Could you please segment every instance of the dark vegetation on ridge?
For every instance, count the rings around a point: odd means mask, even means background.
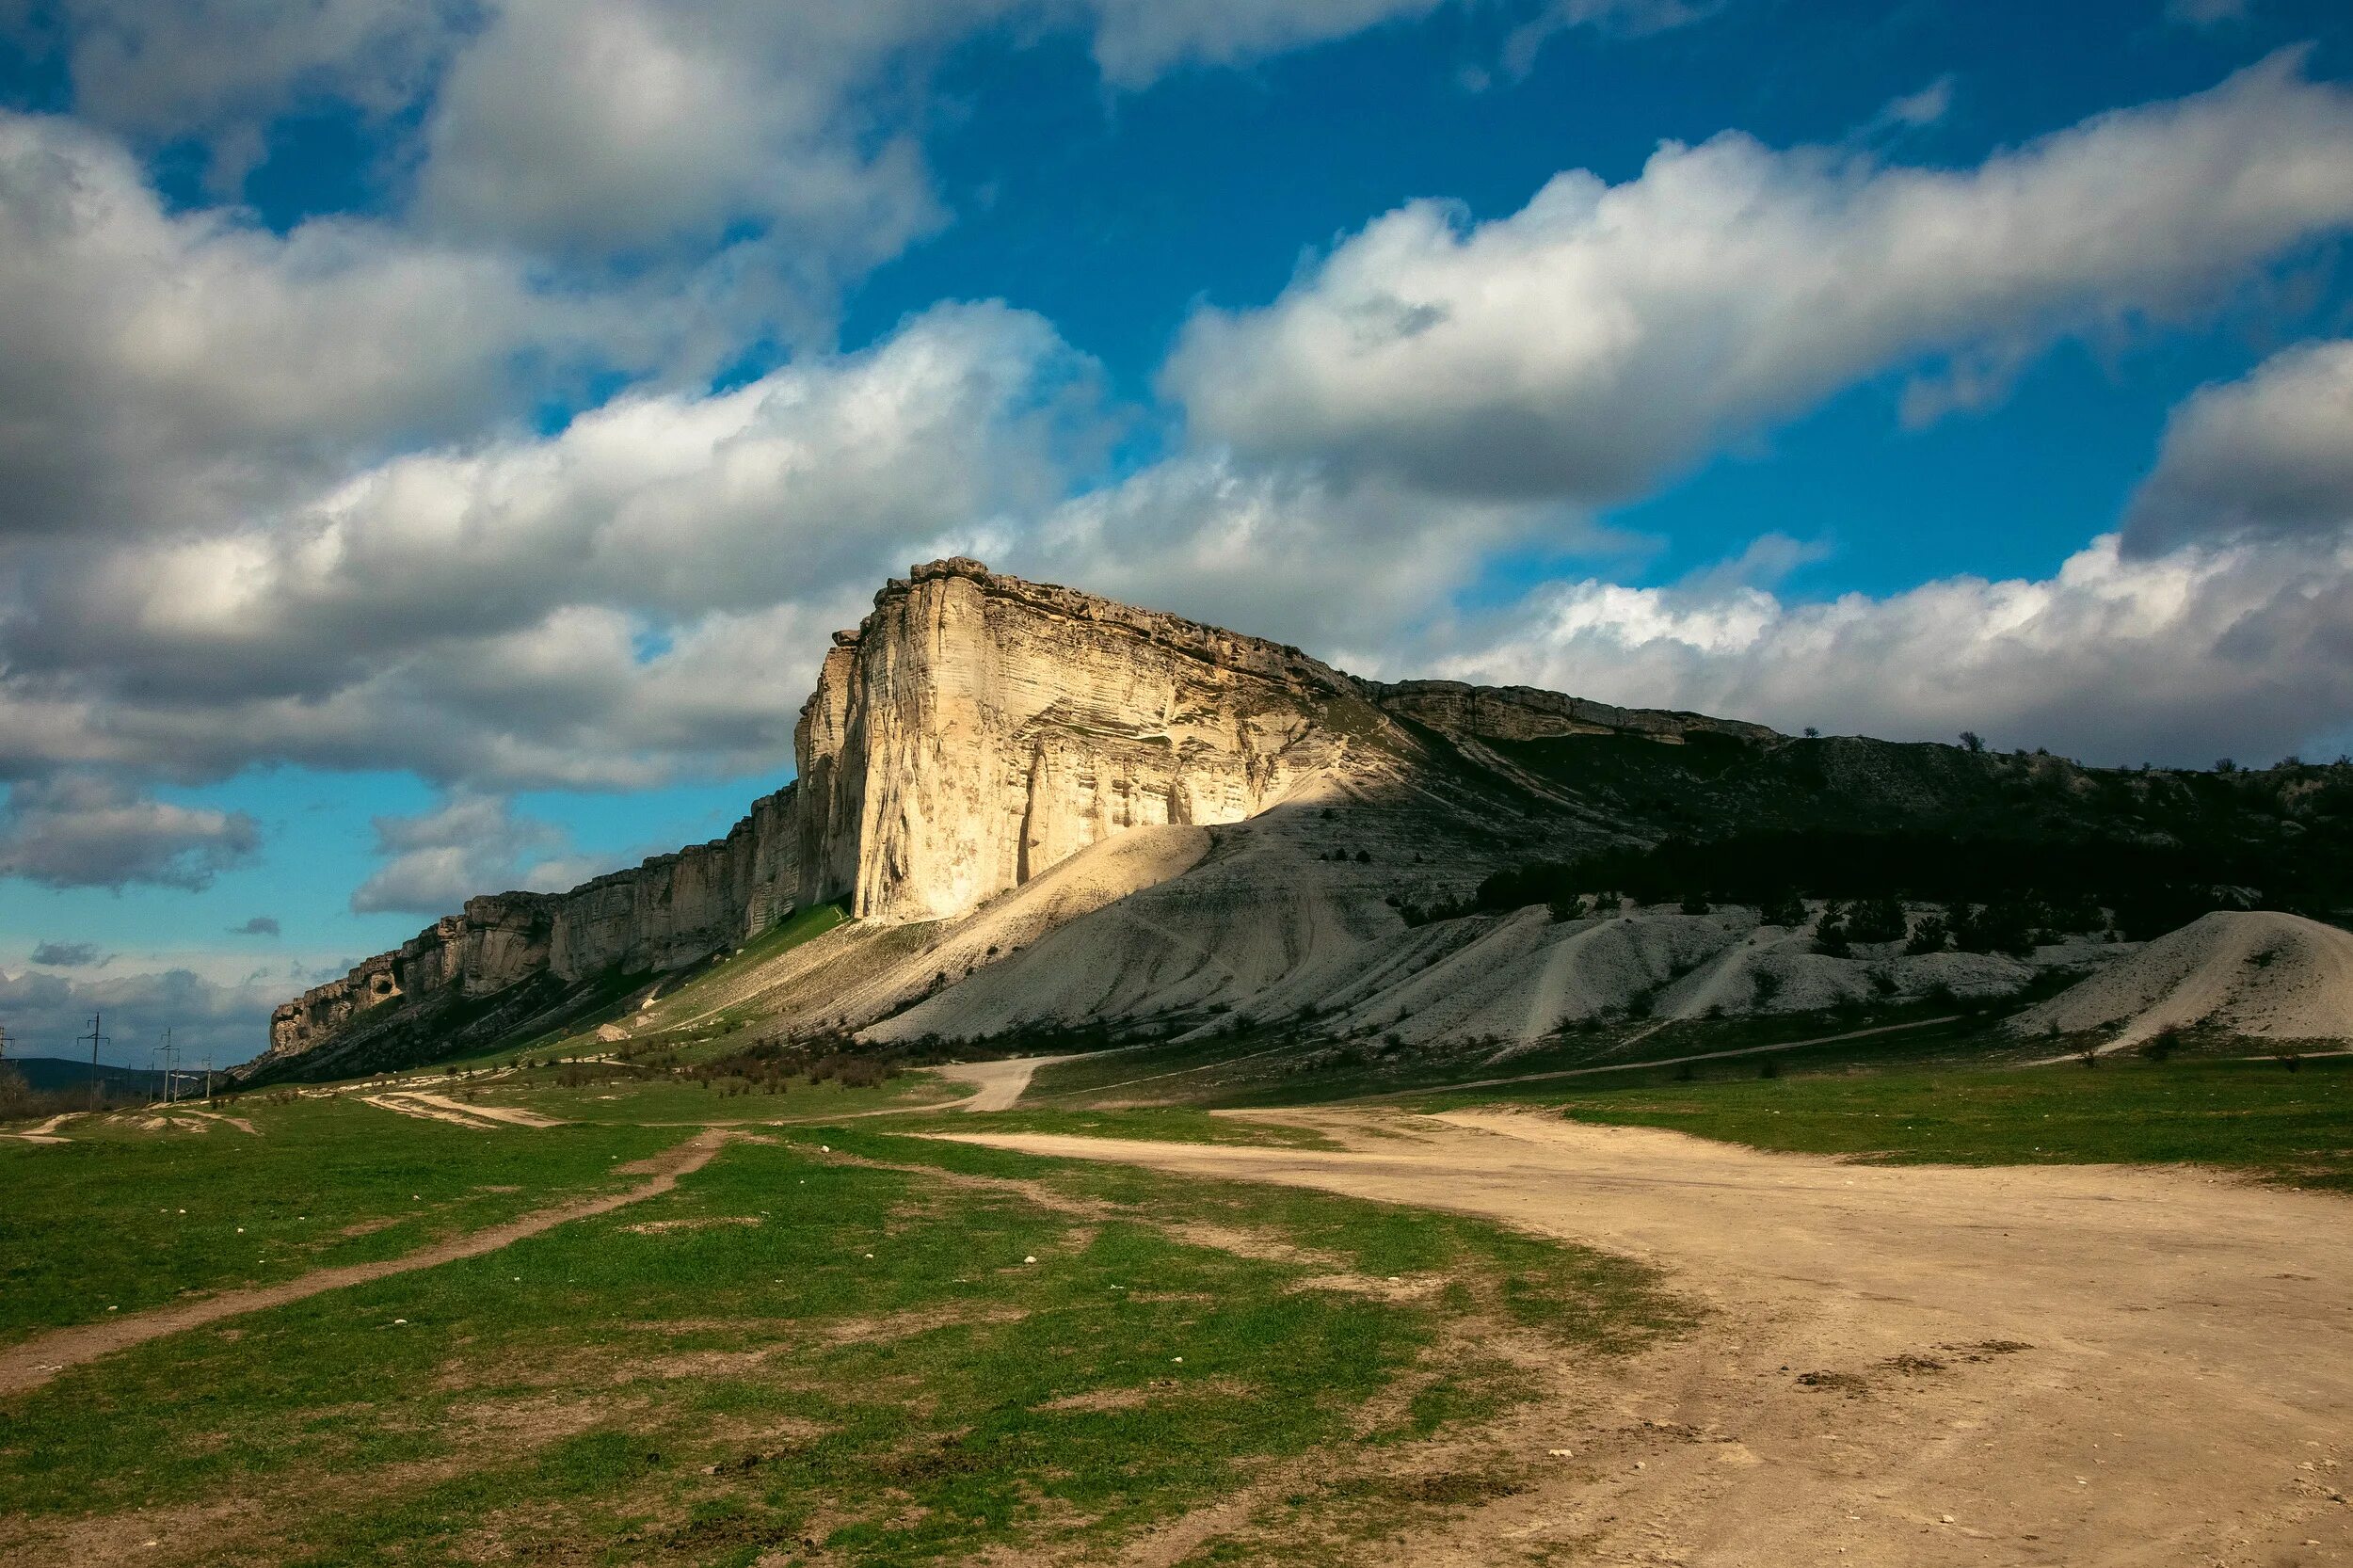
[[[1796,742],[1782,763],[1725,756],[1740,744],[1717,742],[1678,759],[1694,789],[1660,812],[1677,825],[1654,843],[1622,843],[1569,858],[1531,858],[1493,872],[1459,903],[1401,909],[1411,923],[1549,904],[1561,908],[1599,893],[1648,902],[1734,903],[1775,910],[1795,898],[1937,901],[2000,914],[2006,923],[2057,930],[2103,929],[2090,916],[2105,906],[2124,939],[2147,940],[2216,908],[2276,908],[2327,920],[2341,910],[2353,885],[2353,766],[2289,764],[2260,772],[2100,771],[2051,757],[1975,757],[1961,749],[1845,742]],[[1834,788],[1833,771],[1803,750],[1862,744],[1898,754],[1943,751],[1984,769],[1984,792],[1963,792],[1926,812],[1925,825],[1857,825],[1858,792]],[[1833,820],[1752,827],[1724,820],[1738,797],[1785,820],[1796,813],[1776,794],[1812,780],[1826,793],[1815,814]],[[1621,792],[1640,789],[1630,769],[1612,781]]]

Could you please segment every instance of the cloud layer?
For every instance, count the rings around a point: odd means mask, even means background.
[[[1595,511],[1865,379],[1909,376],[1911,418],[2002,393],[2009,372],[2057,339],[2201,312],[2353,224],[2353,95],[2281,56],[2191,98],[2111,113],[1958,170],[1725,136],[1661,150],[1626,184],[1564,171],[1514,216],[1474,226],[1445,202],[1417,202],[1372,221],[1261,307],[1197,312],[1162,374],[1163,408],[1107,408],[1097,369],[1041,317],[996,304],[940,304],[850,354],[805,321],[767,374],[714,387],[712,372],[943,216],[918,140],[932,68],[976,39],[1083,31],[1112,85],[1248,60],[1432,10],[1439,0],[894,0],[870,6],[520,1],[443,8],[204,0],[185,10],[80,0],[65,8],[86,118],[0,116],[0,873],[53,886],[199,886],[254,853],[251,819],[152,799],[157,778],[209,779],[273,761],[415,771],[445,790],[432,813],[377,824],[384,864],[353,905],[429,915],[492,886],[561,885],[585,874],[504,792],[779,773],[819,650],[888,571],[952,552],[1299,643],[1367,673],[1457,673],[1843,728],[1940,736],[1963,727],[2116,760],[2286,749],[2353,720],[2345,613],[2353,464],[2353,345],[2312,344],[2184,404],[2127,518],[2045,582],[1939,581],[1890,597],[1788,603],[1733,569],[1675,587],[1631,589],[1576,573],[1497,612],[1459,609],[1497,559],[1599,556]],[[384,215],[267,229],[247,212],[168,206],[136,152],[179,136],[207,137],[226,189],[274,116],[326,98],[408,127]],[[1539,24],[1638,29],[1689,23],[1705,8],[1660,0],[1562,0]],[[1949,78],[1889,107],[1888,127],[1933,121],[1953,100]],[[1107,457],[1182,411],[1186,429],[1155,461]],[[616,378],[624,389],[550,433],[538,416]]]
[[[2158,464],[2134,498],[2125,533],[2125,546],[2134,555],[2155,555],[2186,543],[2260,540],[2324,542],[2353,528],[2353,341],[2338,340],[2303,345],[2276,356],[2243,379],[2201,390],[2169,422]]]
[[[136,883],[195,889],[208,886],[217,874],[250,858],[262,841],[258,823],[244,813],[182,806],[141,797],[117,778],[68,772],[14,784],[0,816],[0,876],[16,876],[52,888],[104,887],[119,889]]]
[[[168,1026],[184,1064],[191,1066],[207,1060],[222,1067],[248,1059],[266,1037],[271,1008],[296,984],[296,977],[266,971],[226,984],[183,968],[135,973],[68,976],[30,969],[12,975],[0,969],[0,1011],[8,1017],[9,1056],[87,1057],[88,1048],[76,1044],[75,1036],[87,1032],[93,1011],[103,1011],[112,1045],[104,1058],[111,1063],[145,1067]]]
[[[67,744],[77,758],[205,776],[271,757],[338,766],[391,766],[485,783],[642,784],[687,771],[743,772],[776,764],[826,636],[907,552],[955,549],[990,519],[1050,506],[1093,433],[1092,369],[1036,317],[993,306],[940,307],[861,355],[808,358],[720,395],[631,394],[582,417],[559,434],[396,457],[256,524],[56,553],[40,565],[40,592],[4,630],[12,677],[0,682],[1,726],[0,768],[34,769]]]
[[[65,120],[0,112],[0,551],[29,536],[116,535],[224,526],[407,447],[469,437],[589,361],[603,363],[632,335],[615,312],[536,291],[518,261],[417,241],[374,223],[325,219],[277,236],[228,214],[167,212],[124,147]]]
[[[377,817],[374,824],[385,864],[354,892],[350,907],[360,913],[393,911],[432,917],[456,909],[470,897],[495,890],[564,891],[613,866],[564,853],[565,836],[549,824],[517,814],[504,799],[458,792],[445,797],[434,809],[415,817]]]
[[[1438,664],[1462,679],[1529,682],[1629,704],[1679,707],[1758,718],[1793,731],[1804,726],[1892,738],[1946,740],[1968,728],[2003,745],[2052,744],[2096,762],[2199,761],[2225,754],[2267,761],[2328,736],[2353,737],[2353,542],[2186,549],[2153,560],[2131,559],[2111,534],[2093,540],[2046,580],[1940,579],[1883,599],[1852,593],[1822,603],[1785,602],[1763,588],[1707,581],[1682,588],[1631,588],[1594,580],[1547,585],[1499,616],[1459,630],[1461,647]]]
[[[2209,303],[2267,259],[2353,226],[2353,91],[2305,80],[2294,54],[2276,57],[2193,98],[2105,115],[1962,172],[1895,168],[1817,149],[1777,152],[1732,132],[1693,148],[1663,147],[1637,180],[1614,187],[1581,170],[1557,176],[1516,216],[1467,228],[1447,203],[1417,201],[1374,221],[1263,309],[1196,314],[1162,379],[1202,438],[1262,458],[1310,459],[1394,475],[1432,493],[1609,502],[1636,496],[1715,446],[1801,412],[1845,386],[1930,355],[1951,360],[1947,380],[1915,392],[1917,416],[1999,385],[2001,369],[2061,334]]]

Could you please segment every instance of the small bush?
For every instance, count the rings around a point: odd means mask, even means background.
[[[1904,951],[1909,955],[1920,955],[1942,952],[1950,945],[1952,935],[1950,921],[1943,914],[1928,914],[1913,925]]]
[[[20,1072],[11,1065],[0,1063],[0,1119],[28,1116],[35,1113],[37,1103],[34,1094]]]
[[[1905,939],[1907,933],[1907,920],[1901,902],[1891,896],[1862,899],[1848,906],[1843,921],[1848,940],[1862,943],[1875,943]]]

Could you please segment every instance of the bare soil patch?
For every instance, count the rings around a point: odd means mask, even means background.
[[[1409,1119],[1287,1112],[1346,1143],[1341,1151],[1001,1134],[969,1140],[1029,1152],[1121,1161],[1192,1176],[1264,1180],[1487,1217],[1652,1261],[1712,1309],[1698,1332],[1615,1363],[1598,1384],[1564,1371],[1556,1394],[1488,1431],[1493,1456],[1449,1467],[1519,1489],[1461,1499],[1461,1514],[1441,1528],[1409,1528],[1400,1556],[1417,1562],[1466,1563],[1579,1552],[1596,1560],[1757,1563],[2315,1564],[2353,1560],[2346,1424],[2353,1390],[2353,1208],[2333,1195],[2269,1190],[2201,1171],[2106,1167],[1873,1167],[1527,1114],[1469,1112]],[[1160,1533],[1160,1550],[1243,1526],[1249,1509],[1227,1507]]]

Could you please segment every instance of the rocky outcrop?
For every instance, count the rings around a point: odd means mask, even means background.
[[[392,1021],[382,1012],[442,1008],[496,995],[543,976],[558,984],[543,988],[555,1002],[605,976],[648,974],[690,964],[766,928],[793,907],[800,880],[792,786],[755,803],[726,838],[659,856],[559,894],[507,892],[470,899],[458,915],[444,917],[393,952],[370,958],[342,976],[274,1010],[269,1051],[250,1068],[277,1067],[321,1050],[350,1032],[365,1014],[377,1028]]]
[[[892,920],[949,919],[1025,882],[1107,836],[1137,826],[1225,824],[1248,818],[1343,759],[1349,740],[1323,720],[1332,704],[1357,695],[1351,680],[1291,648],[1062,589],[995,575],[968,559],[936,562],[887,585],[860,629],[839,634],[798,728],[804,903],[842,899],[856,918]]]
[[[900,924],[957,919],[1109,838],[1136,827],[1239,824],[1288,800],[1361,798],[1413,776],[1432,730],[1465,747],[1574,734],[1622,733],[1673,742],[1704,730],[1746,739],[1772,732],[1695,715],[1620,709],[1526,688],[1494,690],[1438,680],[1385,684],[1357,680],[1290,647],[989,570],[960,557],[931,563],[884,585],[858,629],[837,633],[795,730],[797,782],[758,803],[725,839],[661,856],[560,894],[504,893],[474,899],[408,943],[276,1010],[269,1051],[248,1070],[263,1076],[395,1056],[411,1048],[445,1054],[489,1032],[579,1007],[600,984],[688,966],[767,928],[795,908],[837,902],[864,922]]]
[[[1628,709],[1529,687],[1480,687],[1449,680],[1411,680],[1398,683],[1363,682],[1364,695],[1386,712],[1419,722],[1457,739],[1524,741],[1577,735],[1625,734],[1679,744],[1696,734],[1753,741],[1778,739],[1776,732],[1764,726],[1683,712]]]

